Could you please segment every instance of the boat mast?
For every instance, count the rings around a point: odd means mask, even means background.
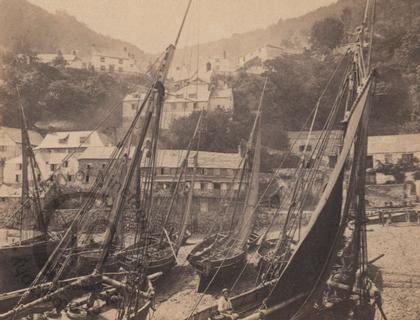
[[[23,106],[20,100],[20,94],[18,88],[17,88],[21,117],[21,129],[22,151],[22,185],[21,206],[22,204],[20,231],[20,240],[22,240],[22,232],[24,216],[27,216],[30,198],[29,191],[29,177],[28,168],[30,165],[33,185],[33,201],[35,206],[34,210],[37,221],[37,229],[46,237],[48,237],[48,227],[42,212],[40,200],[40,194],[38,182],[38,177],[35,170],[38,168],[32,148],[28,132],[28,125]]]
[[[257,207],[259,187],[260,156],[261,150],[261,114],[264,94],[267,83],[267,79],[266,77],[257,112],[247,148],[247,158],[252,149],[253,152],[252,167],[249,180],[249,185],[247,191],[246,199],[244,207],[244,213],[240,230],[238,246],[242,248],[246,246],[249,237],[252,232],[257,212]]]
[[[157,75],[157,79],[153,85],[153,91],[147,105],[145,120],[140,132],[138,142],[134,152],[133,158],[130,164],[121,187],[116,198],[115,204],[112,209],[110,217],[110,224],[107,229],[104,242],[102,256],[93,273],[102,273],[102,270],[110,252],[112,242],[113,242],[115,234],[115,228],[120,220],[125,202],[132,180],[134,174],[141,161],[142,149],[146,136],[154,114],[159,116],[163,106],[165,90],[164,85],[174,54],[177,45],[189,10],[193,0],[189,0],[182,22],[175,41],[174,45],[169,45],[166,50],[165,55],[162,61]],[[156,119],[155,125],[159,125],[159,119]],[[152,176],[155,174],[153,171]]]

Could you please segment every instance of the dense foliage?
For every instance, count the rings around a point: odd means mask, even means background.
[[[20,126],[18,103],[23,103],[30,125],[42,122],[52,124],[57,123],[67,123],[67,129],[79,129],[94,128],[97,124],[114,105],[120,104],[121,100],[130,88],[130,83],[137,79],[127,79],[115,78],[107,74],[101,74],[86,70],[67,69],[62,66],[53,67],[38,62],[34,54],[27,50],[20,54],[6,53],[1,56],[1,62],[4,67],[3,74],[4,82],[0,87],[1,125],[16,127]],[[108,124],[115,127],[120,125],[120,114],[121,108],[115,108]],[[20,102],[18,98],[20,94]]]

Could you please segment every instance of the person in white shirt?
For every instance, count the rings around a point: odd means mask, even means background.
[[[225,289],[222,290],[222,296],[219,298],[218,303],[218,312],[226,318],[224,319],[234,320],[238,319],[239,315],[236,313],[234,313],[232,305],[229,296],[229,290],[225,288]]]

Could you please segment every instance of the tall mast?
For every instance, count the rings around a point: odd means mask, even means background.
[[[21,197],[21,207],[22,207],[20,219],[20,241],[22,241],[23,231],[24,225],[24,218],[27,217],[28,210],[29,194],[28,171],[28,154],[26,137],[25,133],[25,129],[24,116],[21,112],[21,138],[22,144],[21,148],[22,156],[22,174]]]
[[[251,164],[252,165],[247,193],[244,206],[244,213],[240,230],[238,246],[244,248],[252,231],[254,225],[257,212],[257,207],[259,187],[260,156],[261,148],[261,115],[263,98],[268,79],[266,78],[260,99],[258,109],[247,148],[248,157],[252,149],[253,153]]]
[[[115,234],[116,228],[121,218],[122,210],[135,172],[141,161],[142,153],[142,149],[153,115],[155,114],[159,117],[162,108],[164,103],[164,98],[165,90],[164,85],[174,54],[177,45],[189,10],[191,5],[192,0],[189,0],[189,2],[186,10],[174,45],[169,45],[166,51],[158,72],[157,79],[154,83],[151,96],[149,99],[145,114],[146,112],[144,123],[139,134],[139,139],[135,149],[133,157],[123,181],[122,185],[117,195],[116,200],[110,214],[110,224],[107,229],[104,240],[102,256],[95,269],[94,273],[101,273],[106,260],[107,260]],[[156,119],[155,123],[159,124],[159,119]]]

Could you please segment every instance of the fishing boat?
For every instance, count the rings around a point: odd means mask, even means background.
[[[13,219],[18,224],[19,230],[19,241],[11,244],[0,247],[0,293],[16,290],[27,287],[32,281],[45,263],[48,257],[57,244],[59,240],[48,233],[48,226],[49,212],[43,210],[41,202],[41,191],[37,179],[39,172],[28,133],[28,125],[24,110],[23,104],[20,104],[21,124],[22,156],[22,176],[21,199],[21,206],[17,211],[13,213]],[[29,177],[30,176],[32,180],[30,189]],[[28,167],[30,170],[31,175],[29,176]]]
[[[106,174],[96,179],[89,193],[70,225],[40,271],[32,282],[26,289],[10,292],[0,295],[0,301],[10,307],[0,315],[0,319],[16,319],[32,315],[57,318],[122,319],[145,320],[148,316],[155,293],[152,284],[162,273],[147,275],[150,249],[153,245],[151,240],[150,216],[153,198],[153,180],[143,181],[134,179],[140,177],[141,164],[143,155],[151,155],[151,163],[155,160],[160,117],[164,101],[164,84],[170,64],[192,1],[190,0],[174,45],[169,45],[159,62],[157,74],[128,131],[120,144],[115,148],[112,158],[105,169]],[[124,229],[127,225],[128,214],[133,212],[127,209],[133,186],[143,192],[134,194],[135,206],[134,215],[133,250],[126,252]],[[102,211],[108,215],[104,232],[98,241],[90,231],[99,221],[95,220],[97,212]],[[94,269],[88,275],[80,275],[78,269],[72,267],[80,258],[96,262]],[[130,258],[128,265],[121,264],[117,272],[109,272],[108,268],[120,258],[121,262],[127,262],[124,256]],[[146,147],[146,138],[151,130],[156,138]],[[117,190],[111,192],[109,187],[116,179],[119,183]],[[139,130],[135,130],[139,120],[141,125]],[[72,271],[77,274],[73,277],[69,277]],[[104,201],[111,197],[113,202]]]
[[[248,173],[248,181],[247,190],[244,203],[241,214],[238,214],[239,220],[236,216],[237,204],[234,205],[231,223],[231,227],[228,233],[218,232],[210,235],[194,247],[187,258],[188,261],[198,273],[200,277],[198,288],[198,293],[204,291],[210,286],[229,282],[229,279],[234,279],[233,275],[240,273],[242,269],[246,266],[247,256],[247,249],[252,235],[251,243],[257,238],[253,232],[253,228],[257,213],[258,190],[259,184],[260,155],[261,141],[261,113],[263,92],[261,96],[258,109],[250,136],[246,152],[242,162],[242,171],[237,198],[239,198],[241,187],[245,180],[246,173]]]
[[[321,140],[324,144],[340,109],[343,114],[342,126],[343,137],[337,160],[305,231],[302,235],[285,266],[281,263],[276,266],[273,260],[273,269],[280,268],[278,277],[275,272],[272,279],[264,279],[257,287],[231,299],[242,320],[271,319],[373,319],[377,310],[386,319],[382,309],[380,293],[368,276],[368,269],[366,228],[365,189],[367,134],[370,98],[374,87],[374,73],[371,69],[371,55],[375,1],[367,0],[364,20],[357,39],[342,61],[346,66],[340,89],[324,127],[325,137]],[[188,319],[218,319],[213,306],[200,311],[193,309]]]

